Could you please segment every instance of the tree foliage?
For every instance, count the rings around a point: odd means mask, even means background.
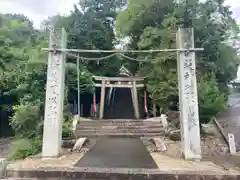
[[[214,0],[200,1],[196,0],[188,1],[181,1],[179,5],[174,1],[148,0],[150,1],[138,0],[128,0],[127,9],[118,14],[117,21],[117,31],[119,36],[129,38],[129,48],[140,49],[155,49],[176,48],[176,31],[179,26],[194,28],[195,46],[204,48],[203,52],[197,53],[197,58],[196,63],[200,86],[199,91],[204,87],[218,86],[220,92],[226,92],[227,83],[235,77],[239,58],[237,54],[237,50],[226,42],[230,39],[229,38],[238,34],[238,27],[228,6],[225,6],[223,0]],[[168,54],[163,53],[159,54],[155,54],[151,53],[148,58],[151,59],[140,71],[146,78],[147,89],[153,100],[161,107],[166,108],[173,98],[177,96],[177,82],[176,59],[176,55],[170,53]],[[200,109],[200,114],[201,118],[205,119],[203,106],[207,106],[208,101],[203,104],[203,95],[213,99],[212,92],[199,93]],[[208,78],[205,83],[200,83],[202,76],[207,76],[212,78]],[[225,98],[221,98],[221,102],[225,103]],[[214,109],[212,115],[217,115]],[[209,72],[214,76],[208,76]],[[217,89],[213,93],[218,94]],[[221,112],[221,107],[217,106]]]
[[[68,48],[85,49],[113,49],[119,44],[119,40],[127,39],[126,48],[131,49],[163,49],[176,47],[176,31],[179,26],[194,28],[195,46],[204,48],[204,52],[198,52],[196,58],[198,82],[200,117],[205,122],[214,115],[226,107],[226,85],[228,81],[234,78],[239,60],[236,49],[228,43],[230,37],[238,36],[238,26],[232,17],[229,7],[225,6],[223,0],[211,0],[201,1],[197,0],[185,1],[178,4],[173,0],[111,0],[82,0],[74,6],[74,10],[67,16],[54,16],[44,21],[41,30],[35,30],[30,20],[23,15],[13,14],[0,15],[0,117],[0,123],[7,121],[11,118],[11,125],[16,135],[32,140],[41,139],[44,112],[45,90],[47,67],[47,53],[40,50],[48,45],[48,25],[52,24],[57,28],[65,28],[68,35]],[[65,123],[64,136],[70,136],[68,129],[70,123],[67,104],[69,100],[76,100],[77,92],[77,73],[79,69],[80,91],[82,95],[93,92],[93,86],[92,75],[116,76],[122,64],[126,65],[134,74],[138,74],[145,77],[145,84],[151,99],[160,107],[167,108],[172,101],[178,98],[176,54],[172,53],[131,54],[127,54],[138,60],[147,60],[148,62],[127,61],[116,56],[104,61],[85,61],[81,59],[80,66],[76,67],[76,58],[72,56],[67,56],[66,71],[66,86],[64,114]],[[96,58],[111,55],[108,53],[79,53],[80,57]],[[32,148],[29,152],[36,151]]]
[[[81,1],[81,11],[76,5],[73,12],[68,16],[55,16],[46,20],[43,24],[43,28],[39,30],[34,29],[28,18],[23,15],[15,14],[0,15],[0,108],[1,124],[7,124],[2,121],[8,121],[11,117],[10,124],[16,136],[27,139],[31,143],[42,139],[42,132],[44,112],[45,91],[47,67],[47,54],[40,49],[48,46],[48,24],[54,24],[57,29],[63,27],[67,30],[68,36],[68,48],[93,49],[113,49],[116,42],[114,31],[114,25],[118,9],[122,7],[120,1],[112,1],[112,5],[108,5],[107,1],[98,1],[90,0],[88,1]],[[63,137],[68,137],[72,135],[69,129],[71,125],[71,118],[69,118],[68,100],[76,99],[77,91],[77,70],[80,70],[80,90],[81,94],[93,92],[92,74],[114,75],[120,66],[117,58],[102,62],[93,61],[89,62],[81,60],[80,66],[76,67],[76,58],[68,56],[66,67],[66,86],[64,114]],[[39,146],[36,148],[30,146],[25,150],[18,149],[13,153],[13,157],[17,158],[25,156],[40,150]],[[97,54],[84,53],[79,55],[85,57],[99,57],[108,55],[110,54]],[[115,64],[111,62],[117,60]]]
[[[209,76],[200,77],[199,80],[198,86],[199,104],[199,112],[201,116],[201,122],[203,123],[207,123],[212,117],[216,115],[220,112],[222,112],[218,110],[224,110],[227,108],[226,103],[226,95],[222,92],[220,90],[217,85],[216,79],[213,74]]]

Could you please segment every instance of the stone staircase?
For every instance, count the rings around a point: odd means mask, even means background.
[[[151,137],[162,136],[164,133],[164,129],[161,123],[162,122],[157,121],[141,120],[123,120],[117,119],[119,120],[95,120],[79,121],[77,125],[76,126],[75,135],[80,138],[81,137],[97,137],[101,136],[112,137]]]

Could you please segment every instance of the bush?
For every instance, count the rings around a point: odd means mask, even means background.
[[[14,106],[13,108],[14,112],[15,112],[13,117],[11,118],[10,123],[14,131],[16,136],[19,138],[26,138],[30,139],[41,136],[42,135],[43,125],[43,120],[41,116],[40,115],[40,110],[39,106],[35,106],[28,104],[24,104],[26,105],[20,104],[22,105]]]
[[[14,112],[14,116],[11,119],[10,123],[15,133],[15,137],[19,139],[20,139],[13,143],[12,150],[10,157],[11,160],[23,159],[29,156],[34,155],[41,152],[42,146],[43,124],[43,118],[41,114],[39,106],[35,106],[31,104],[23,104],[13,107]],[[71,118],[71,114],[69,113],[65,110],[64,117],[62,132],[62,137],[65,138],[71,138],[73,135],[71,126],[72,124]]]
[[[62,138],[65,139],[69,139],[70,137],[70,140],[73,136],[72,125],[73,124],[69,122],[65,122],[63,123],[62,132]]]
[[[10,160],[14,160],[23,159],[30,156],[35,155],[41,152],[42,146],[42,140],[40,139],[36,139],[32,140],[28,139],[21,139],[14,142],[13,142],[12,146],[12,150],[9,158]]]
[[[199,105],[199,109],[200,123],[208,123],[211,119],[212,117],[217,115],[218,113],[223,111],[226,110],[227,106],[226,99],[227,101],[225,94],[222,92],[220,90],[217,85],[216,78],[215,80],[214,76],[210,76],[206,77],[201,77],[198,84],[198,91]]]

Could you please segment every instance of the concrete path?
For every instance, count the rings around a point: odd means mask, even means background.
[[[11,146],[13,139],[12,137],[8,138],[0,138],[0,159],[4,159],[8,157],[10,153],[11,149]]]
[[[78,162],[76,166],[81,167],[88,167],[111,168],[146,168],[153,169],[157,168],[157,165],[149,154],[145,147],[140,139],[124,138],[103,138],[98,140],[95,146]]]
[[[222,125],[226,133],[232,133],[235,135],[235,139],[237,148],[240,148],[240,93],[235,94],[229,95],[228,104],[229,107],[228,108],[227,112],[223,113],[220,117],[217,118],[218,122]]]
[[[5,162],[7,159],[10,153],[11,149],[11,145],[13,138],[0,138],[0,179],[1,179],[4,173],[5,168],[6,166],[6,162]]]

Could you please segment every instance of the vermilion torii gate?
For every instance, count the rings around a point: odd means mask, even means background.
[[[78,53],[86,52],[117,53],[125,53],[130,52],[134,53],[159,52],[176,52],[177,54],[178,73],[179,91],[180,113],[182,147],[182,151],[186,159],[200,159],[201,157],[200,135],[198,106],[197,87],[196,77],[195,56],[195,51],[200,51],[204,49],[200,48],[194,48],[194,41],[193,28],[182,29],[181,27],[177,32],[177,49],[147,50],[91,50],[69,49],[66,48],[67,42],[67,36],[65,31],[63,28],[61,31],[51,30],[50,35],[49,48],[42,49],[49,52],[47,77],[46,94],[45,108],[44,127],[43,142],[42,157],[55,157],[60,154],[62,137],[63,104],[64,96],[64,84],[66,56],[69,52]]]

